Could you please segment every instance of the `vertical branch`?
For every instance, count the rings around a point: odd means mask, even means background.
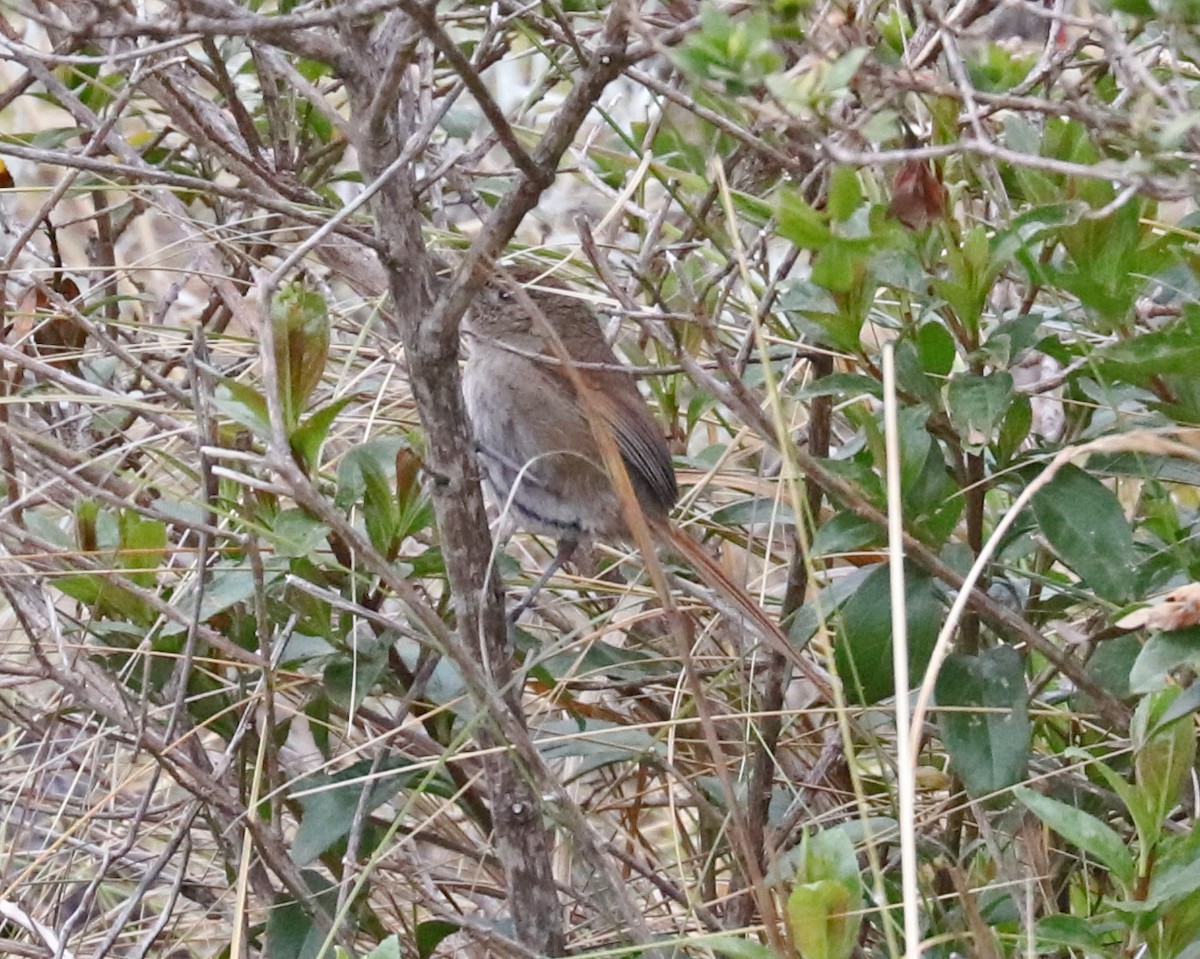
[[[760,870],[767,867],[767,843],[766,828],[776,765],[776,753],[782,728],[782,714],[785,692],[792,675],[788,660],[778,652],[770,652],[767,659],[759,713],[758,735],[750,773],[747,822],[751,844],[758,852]],[[788,580],[781,611],[781,622],[786,628],[802,605],[808,590],[809,562],[806,546],[811,540],[817,524],[823,492],[819,485],[809,482],[806,491],[805,514],[796,518]],[[808,421],[808,444],[810,455],[825,458],[829,452],[832,397],[820,396],[813,400]],[[832,369],[832,359],[827,353],[816,353],[811,360],[814,380],[827,375]],[[733,915],[740,926],[748,923],[752,899],[745,895],[737,903]],[[801,527],[802,523],[810,525],[807,532]]]
[[[437,480],[434,501],[444,558],[453,594],[458,631],[465,648],[476,650],[492,688],[500,691],[511,718],[524,724],[518,689],[513,681],[512,655],[497,577],[488,577],[492,544],[472,453],[472,444],[461,396],[456,339],[427,335],[433,305],[431,264],[421,233],[421,219],[415,201],[413,169],[409,165],[393,173],[374,198],[378,238],[407,361],[411,388],[427,438],[427,460]],[[565,937],[552,868],[552,835],[545,825],[540,802],[512,753],[500,750],[489,757],[486,768],[495,831],[517,937],[526,947],[548,956],[565,952]],[[387,55],[348,81],[356,116],[374,121],[360,124],[358,148],[364,173],[375,179],[390,167],[404,142],[403,127],[413,128],[413,98],[401,97],[401,110],[375,109],[375,95],[391,57]],[[485,748],[507,745],[490,724],[482,725],[479,739]]]

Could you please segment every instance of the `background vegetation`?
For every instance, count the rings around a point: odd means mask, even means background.
[[[635,0],[344,0],[7,1],[0,7],[3,341],[0,345],[0,621],[0,951],[13,956],[529,956],[534,954],[779,957],[939,955],[1200,957],[1200,834],[1196,833],[1197,577],[1200,266],[1196,211],[1200,84],[1194,5],[1178,0],[1097,0],[1096,4]],[[489,258],[502,253],[555,270],[596,303],[669,433],[684,494],[677,518],[744,593],[712,592],[681,557],[662,554],[671,589],[652,588],[644,557],[616,543],[555,580],[509,637],[498,582],[519,594],[554,547],[520,535],[494,558],[457,393],[458,322]],[[899,645],[916,707],[912,754],[892,666]],[[889,417],[897,442],[890,496],[886,474]]]

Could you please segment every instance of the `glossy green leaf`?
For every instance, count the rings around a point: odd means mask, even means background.
[[[947,388],[946,407],[952,422],[966,444],[976,447],[987,445],[994,439],[997,429],[1008,411],[1013,395],[1013,378],[1007,371],[999,370],[983,375],[968,373],[958,374],[951,379]]]
[[[939,729],[954,767],[970,795],[981,796],[1003,790],[1023,779],[1030,754],[1031,740],[1024,666],[1018,653],[1009,646],[999,646],[977,655],[953,654],[943,664],[936,683]]]
[[[460,930],[462,926],[445,920],[427,920],[417,924],[415,937],[419,959],[429,959],[434,953],[438,945],[447,938]]]
[[[1060,560],[1077,574],[1086,586],[1103,598],[1120,604],[1134,597],[1137,559],[1134,549],[1132,532],[1117,497],[1106,486],[1077,467],[1069,465],[1061,470],[1048,485],[1035,493],[1032,504],[1033,513],[1041,531]]]
[[[835,661],[848,698],[855,703],[874,703],[893,695],[891,604],[888,570],[885,563],[872,570],[842,608],[838,641],[835,650]],[[943,615],[943,607],[932,580],[909,566],[906,570],[905,595],[910,667],[910,684],[915,684],[924,673]]]

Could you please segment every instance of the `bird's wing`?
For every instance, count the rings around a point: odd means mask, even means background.
[[[589,371],[585,378],[595,389],[599,414],[611,430],[635,490],[644,508],[663,515],[671,510],[678,498],[678,490],[670,453],[661,429],[650,412],[631,374],[615,371]]]

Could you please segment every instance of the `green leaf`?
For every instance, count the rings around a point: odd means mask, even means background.
[[[350,510],[365,494],[364,461],[368,461],[367,469],[374,468],[390,478],[394,473],[399,451],[405,447],[405,439],[400,436],[389,436],[364,443],[349,450],[339,463],[337,474],[337,490],[334,501],[339,509]]]
[[[401,955],[400,943],[397,935],[393,934],[382,941],[363,958],[366,959],[400,959]],[[457,931],[458,927],[446,922]],[[427,954],[422,954],[422,959],[426,959]]]
[[[343,397],[316,410],[291,432],[289,442],[292,449],[311,470],[318,466],[321,449],[337,416],[347,405],[355,400],[355,396],[351,395]]]
[[[831,239],[831,234],[822,217],[796,190],[783,190],[780,196],[777,231],[781,237],[804,249],[820,250]]]
[[[1040,954],[1054,953],[1067,948],[1072,948],[1087,952],[1100,954],[1102,950],[1109,949],[1120,942],[1120,934],[1127,929],[1127,924],[1119,920],[1105,920],[1101,917],[1091,916],[1086,917],[1059,914],[1044,917],[1037,922],[1036,931]]]
[[[934,443],[927,427],[929,413],[925,408],[918,406],[909,406],[900,410],[897,422],[901,457],[901,487],[903,492],[910,492],[924,472]]]
[[[861,244],[835,237],[828,240],[817,255],[812,267],[811,278],[813,282],[835,293],[849,293],[861,284],[867,272],[869,252],[863,250]]]
[[[895,363],[897,383],[901,390],[912,394],[931,409],[940,408],[943,385],[942,378],[935,374],[931,374],[925,360],[918,351],[918,346],[909,340],[903,339],[896,344],[895,353]]]
[[[599,720],[589,719],[577,723],[569,720],[544,723],[542,728],[548,737],[556,732],[562,735],[561,739],[550,741],[539,749],[547,761],[558,761],[569,758],[580,761],[571,766],[571,778],[575,779],[592,771],[615,764],[642,760],[663,752],[661,743],[644,729],[627,727]]]
[[[832,880],[844,885],[853,898],[861,903],[861,891],[860,870],[853,842],[846,828],[838,827],[804,834],[801,844],[801,852],[793,880],[800,884]]]
[[[1149,848],[1147,844],[1152,844],[1160,823],[1157,816],[1153,814],[1141,793],[1117,772],[1106,764],[1097,760],[1083,749],[1076,747],[1070,747],[1062,753],[1064,760],[1076,759],[1086,764],[1093,774],[1104,780],[1112,791],[1118,796],[1129,812],[1137,833],[1141,850]]]
[[[876,378],[861,374],[849,373],[835,373],[824,377],[796,393],[797,400],[806,400],[823,396],[851,397],[862,396],[871,396],[882,399],[882,386]]]
[[[390,800],[403,789],[432,784],[427,770],[410,770],[411,761],[392,757],[379,763],[369,783],[362,778],[372,774],[373,762],[362,761],[331,775],[311,775],[295,783],[295,791],[307,793],[298,799],[301,810],[300,825],[292,844],[292,858],[300,866],[307,865],[348,835],[361,804],[364,816]],[[364,803],[362,796],[364,790],[370,791]],[[444,786],[440,794],[448,794]]]
[[[1013,396],[1008,409],[1004,416],[996,442],[997,457],[1002,461],[1007,461],[1017,454],[1022,444],[1028,435],[1032,425],[1032,404],[1027,394],[1019,393]]]
[[[765,524],[795,525],[795,518],[791,506],[774,498],[752,497],[720,507],[711,514],[710,521],[717,526],[749,526]]]
[[[792,941],[803,959],[847,959],[858,941],[858,931],[863,923],[863,883],[859,876],[858,857],[846,829],[834,828],[811,834],[806,831],[800,843],[800,854],[791,894],[787,898],[787,928],[792,935]]]
[[[1007,366],[1036,344],[1043,318],[1040,314],[1030,314],[999,324],[986,340],[983,349],[996,365]]]
[[[1165,724],[1189,715],[1200,709],[1200,683],[1193,682],[1193,684],[1182,691],[1160,718],[1159,722]]]
[[[845,89],[850,83],[856,73],[871,51],[869,47],[855,47],[850,49],[831,65],[822,82],[822,89],[830,93],[837,93]]]
[[[363,513],[367,532],[373,546],[388,559],[394,558],[394,547],[400,545],[395,541],[398,525],[398,506],[395,495],[382,468],[376,461],[364,457],[358,461],[364,486]]]
[[[856,513],[846,511],[836,514],[820,527],[810,546],[809,552],[813,558],[844,554],[882,543],[883,533],[879,526],[869,520],[862,518]]]
[[[953,338],[945,326],[938,322],[926,322],[919,327],[915,340],[916,349],[922,370],[927,376],[945,377],[951,372],[957,353]]]
[[[862,918],[861,912],[855,912],[860,906],[844,885],[832,880],[795,885],[787,900],[785,917],[792,941],[802,959],[848,959],[855,946]]]
[[[1200,830],[1194,830],[1176,835],[1166,834],[1158,845],[1157,856],[1145,902],[1151,905],[1167,904],[1193,894],[1200,888]]]
[[[301,509],[287,509],[281,511],[274,516],[268,536],[278,555],[293,558],[309,556],[327,543],[329,530],[327,526]]]
[[[1141,649],[1130,672],[1129,681],[1130,690],[1134,693],[1147,693],[1163,687],[1174,670],[1184,666],[1193,671],[1200,671],[1200,627],[1190,627],[1182,630],[1166,631],[1152,636]]]
[[[853,214],[862,201],[863,195],[857,172],[853,167],[839,166],[832,171],[828,193],[827,210],[833,221],[844,222]]]
[[[215,565],[204,589],[199,616],[199,621],[204,622],[240,603],[249,601],[253,596],[257,587],[255,574],[243,563],[232,562]],[[282,576],[281,572],[267,570],[265,586],[270,587]],[[194,604],[194,598],[189,595],[189,603]]]
[[[1007,413],[1013,394],[1013,378],[1007,371],[1000,370],[984,375],[965,373],[956,375],[948,384],[946,407],[953,424],[967,445],[979,448],[991,442],[998,427]]]
[[[415,938],[419,959],[429,959],[442,941],[461,930],[461,926],[452,922],[444,920],[427,920],[417,924]]]
[[[140,597],[122,584],[115,582],[108,576],[93,574],[74,574],[56,577],[53,581],[55,588],[89,608],[97,617],[121,620],[144,625],[151,623],[157,616],[153,609],[142,601]]]
[[[956,654],[949,656],[941,668],[936,685],[939,728],[954,767],[971,796],[981,796],[1003,790],[1024,778],[1031,746],[1028,701],[1023,664],[1018,653],[1009,646],[999,646],[975,656]]]
[[[1200,366],[1200,309],[1194,304],[1187,304],[1178,320],[1160,329],[1129,339],[1124,339],[1095,351],[1093,358],[1102,376],[1144,386],[1154,377],[1177,375],[1192,376]]]
[[[860,704],[874,703],[893,695],[891,604],[888,568],[884,563],[871,571],[842,608],[838,643],[835,648],[835,661],[849,700]],[[909,684],[914,685],[924,673],[943,614],[942,604],[932,581],[914,568],[906,566],[905,595],[910,665]]]
[[[1034,791],[1024,786],[1017,786],[1014,791],[1016,797],[1046,825],[1082,851],[1109,869],[1114,877],[1128,889],[1135,879],[1135,863],[1125,840],[1110,827],[1085,811]]]
[[[372,693],[386,669],[387,661],[385,652],[378,651],[371,655],[361,652],[338,657],[327,664],[323,674],[325,692],[333,702],[350,711],[357,709],[368,695]]]
[[[1137,789],[1156,823],[1161,824],[1175,806],[1194,765],[1197,747],[1194,723],[1190,715],[1163,723],[1162,718],[1183,692],[1180,686],[1170,686],[1142,698],[1136,710],[1129,730],[1134,750]]]
[[[266,400],[262,394],[250,387],[230,378],[221,378],[214,391],[213,400],[215,406],[233,421],[250,429],[253,434],[262,439],[270,438],[270,425]]]
[[[333,915],[337,907],[337,886],[325,877],[313,870],[305,870],[302,875],[309,889],[307,896],[298,901],[285,893],[279,893],[271,907],[266,925],[264,954],[272,959],[318,959],[326,937],[323,928],[315,923],[310,912],[310,903],[319,903],[328,915]],[[351,934],[352,927],[344,930]]]
[[[1135,17],[1148,19],[1155,17],[1155,10],[1150,0],[1109,0],[1113,9],[1117,10]]]
[[[1034,516],[1043,534],[1060,560],[1077,574],[1085,585],[1101,597],[1121,604],[1133,598],[1137,565],[1132,533],[1117,497],[1098,480],[1076,467],[1068,465],[1059,472],[1049,484],[1034,495],[1032,506]]]
[[[1078,223],[1083,215],[1088,212],[1087,204],[1076,201],[1045,205],[1028,211],[1014,219],[1008,229],[998,232],[993,241],[988,259],[989,274],[992,278],[1011,266],[1012,261],[1021,252],[1026,250],[1033,244],[1063,228]]]
[[[123,510],[119,517],[119,544],[118,557],[121,565],[128,573],[129,580],[141,588],[152,589],[156,584],[156,571],[165,561],[167,542],[167,526],[161,521],[143,518],[133,510]]]

